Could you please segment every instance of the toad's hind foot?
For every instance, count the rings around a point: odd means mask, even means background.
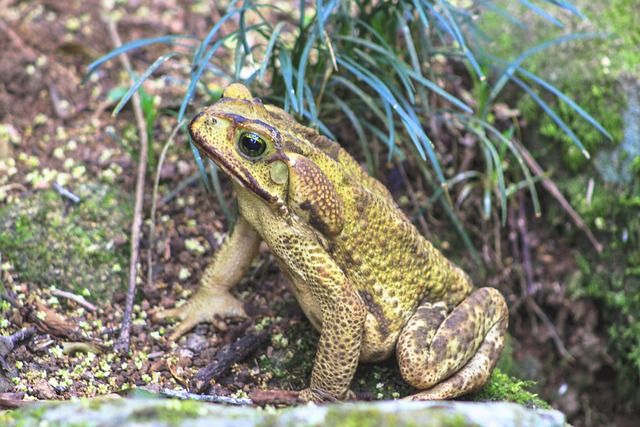
[[[430,388],[409,396],[404,397],[403,400],[447,400],[479,390],[489,381],[496,358],[486,353],[492,353],[499,352],[501,347],[497,348],[492,344],[483,344],[472,358],[463,368],[450,377]]]
[[[397,345],[398,360],[402,376],[409,384],[423,391],[407,398],[415,400],[449,399],[475,391],[484,386],[488,380],[503,348],[508,319],[508,311],[503,296],[494,288],[482,288],[473,292],[447,315],[435,304],[425,304],[418,309],[403,331]]]

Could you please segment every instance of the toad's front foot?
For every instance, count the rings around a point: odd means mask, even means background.
[[[199,324],[205,322],[213,322],[216,316],[224,317],[247,317],[242,303],[227,292],[222,293],[215,295],[209,295],[200,291],[182,307],[166,310],[156,312],[152,318],[155,323],[169,318],[173,319],[180,320],[180,323],[169,337],[169,342],[174,342],[188,331]]]

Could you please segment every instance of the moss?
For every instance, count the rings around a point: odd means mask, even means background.
[[[0,246],[3,256],[10,259],[21,281],[34,283],[43,286],[52,286],[84,295],[91,294],[102,301],[123,286],[123,276],[122,265],[126,265],[128,246],[115,244],[117,240],[126,241],[126,228],[131,212],[131,204],[125,197],[104,186],[79,186],[76,193],[82,201],[76,205],[52,190],[38,191],[0,209]]]
[[[617,390],[623,404],[630,406],[640,405],[640,319],[638,315],[640,311],[640,233],[640,218],[637,214],[640,194],[629,194],[630,188],[622,195],[610,189],[594,193],[594,203],[590,206],[581,206],[580,212],[591,227],[600,229],[600,238],[606,241],[603,253],[598,256],[589,252],[578,254],[577,259],[581,274],[569,290],[573,298],[586,297],[594,299],[602,306],[600,311],[609,339],[607,352],[613,356],[617,380]]]
[[[329,411],[324,422],[328,425],[338,425],[346,427],[353,427],[357,426],[368,427],[372,427],[384,425],[389,425],[384,414],[377,410],[372,409],[367,411],[347,412],[339,410]]]
[[[356,411],[352,412],[341,410],[331,410],[326,414],[325,424],[329,426],[359,427],[394,426],[399,424],[396,416],[392,416],[375,409],[364,411]]]
[[[637,17],[633,0],[612,0],[606,8],[586,4],[583,9],[599,29],[611,31],[615,36],[571,45],[559,55],[546,55],[556,61],[573,65],[560,70],[555,65],[547,68],[555,74],[553,85],[588,111],[612,136],[612,141],[607,140],[576,113],[565,105],[548,98],[551,107],[574,131],[594,159],[589,162],[563,131],[530,100],[521,100],[519,107],[528,124],[529,146],[534,156],[551,171],[556,184],[604,245],[602,255],[594,252],[580,231],[566,225],[566,215],[556,206],[550,206],[544,217],[557,223],[558,229],[565,230],[565,238],[577,246],[576,260],[580,269],[579,279],[571,282],[571,298],[591,298],[598,304],[603,326],[609,339],[607,352],[613,358],[621,407],[640,405],[640,296],[640,215],[640,157],[636,153],[637,130],[638,68],[640,57],[632,47],[638,43],[639,32],[627,31],[634,26]],[[543,58],[533,57],[534,68],[545,71]],[[591,193],[588,189],[590,182],[595,184]]]
[[[604,136],[578,113],[566,104],[562,103],[553,103],[554,111],[573,131],[592,158],[596,153],[604,148],[616,145],[622,140],[624,126],[622,112],[626,105],[626,97],[620,95],[621,91],[619,84],[609,76],[605,75],[593,76],[588,80],[581,78],[570,78],[562,82],[556,82],[556,87],[580,105],[602,125],[613,136],[611,141]],[[525,98],[520,102],[519,107],[526,120],[530,123],[530,127],[537,129],[541,154],[557,156],[561,160],[560,169],[563,173],[568,172],[572,174],[582,172],[591,162],[563,129],[549,116],[544,114],[534,101],[529,98]]]
[[[529,391],[530,388],[535,385],[535,381],[523,381],[509,376],[498,369],[495,369],[489,382],[481,391],[473,396],[473,400],[480,401],[500,401],[517,403],[531,409],[551,409],[550,405],[538,397],[538,395]]]
[[[347,407],[341,406],[332,406],[327,413],[323,424],[329,426],[354,427],[371,427],[382,426],[391,427],[399,425],[406,427],[417,427],[425,424],[424,419],[420,422],[413,421],[410,417],[406,419],[401,413],[395,412],[383,412],[377,408],[353,410]],[[472,425],[464,415],[460,414],[450,414],[434,411],[429,413],[430,418],[427,425],[446,427],[459,427]]]
[[[415,393],[415,389],[403,381],[395,357],[391,357],[389,360],[379,363],[360,363],[352,382],[352,388],[355,392],[366,393],[371,393],[375,399],[392,399],[397,398]]]
[[[150,393],[148,397],[137,397],[118,400],[108,399],[82,399],[70,402],[49,402],[28,407],[15,411],[0,414],[0,425],[23,426],[60,425],[77,427],[115,424],[113,420],[121,420],[126,424],[175,426],[188,424],[188,420],[197,418],[207,415],[211,406],[201,402],[172,399],[161,399]],[[59,420],[64,418],[71,419],[62,424]],[[49,421],[41,421],[48,414]],[[69,413],[69,417],[63,417],[64,413]],[[214,407],[213,411],[219,409]],[[117,407],[118,411],[114,412]]]
[[[158,405],[141,409],[133,412],[130,418],[131,422],[143,424],[147,422],[152,423],[158,423],[162,425],[183,425],[185,419],[192,418],[196,418],[202,415],[203,405],[201,402],[190,401],[171,399],[164,400],[164,405]]]
[[[275,346],[271,358],[264,355],[258,359],[259,370],[273,375],[270,386],[281,389],[300,390],[308,386],[316,351],[318,335],[308,322],[296,323],[284,333],[282,338],[288,343],[285,347]],[[416,393],[415,389],[403,381],[395,357],[391,357],[388,361],[377,363],[360,363],[351,384],[351,389],[358,394],[367,394],[371,397],[381,400],[395,399]],[[533,382],[518,381],[496,369],[489,384],[476,400],[503,401],[530,404],[529,407],[548,408],[548,405],[526,390],[532,386]],[[512,349],[509,336],[507,344],[499,363],[503,370],[509,371],[512,359]],[[518,395],[515,391],[522,391]]]
[[[262,356],[258,361],[261,371],[271,373],[273,377],[272,383],[276,388],[298,390],[308,387],[310,377],[315,356],[318,334],[307,321],[295,324],[284,332],[280,341],[288,343],[284,346],[275,346],[271,357]]]

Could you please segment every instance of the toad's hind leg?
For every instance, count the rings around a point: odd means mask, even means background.
[[[416,400],[450,399],[479,389],[487,382],[503,348],[508,319],[508,312],[505,300],[495,288],[482,288],[474,291],[447,315],[445,304],[423,304],[409,321],[402,333],[397,344],[397,355],[401,373],[406,382],[423,391],[406,398]]]

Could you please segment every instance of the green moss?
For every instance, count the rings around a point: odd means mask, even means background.
[[[640,157],[637,153],[637,98],[640,57],[635,48],[640,38],[640,33],[628,30],[637,27],[637,2],[630,0],[611,0],[605,7],[593,3],[577,4],[591,19],[597,29],[612,32],[613,37],[583,41],[551,51],[553,55],[534,56],[526,63],[544,76],[553,76],[553,85],[589,112],[612,136],[612,142],[605,138],[569,107],[549,97],[545,98],[553,109],[574,131],[593,157],[590,162],[564,132],[529,99],[522,100],[518,106],[528,124],[528,145],[534,156],[550,171],[556,184],[604,245],[603,254],[597,254],[585,240],[582,232],[566,225],[566,215],[555,205],[548,207],[544,217],[557,222],[558,229],[565,230],[565,238],[576,245],[577,261],[580,271],[570,286],[572,298],[590,298],[598,304],[603,326],[609,339],[607,353],[613,357],[621,406],[640,405],[640,293],[640,175]],[[514,50],[506,43],[502,48],[507,55]],[[572,65],[558,70],[557,62]],[[550,58],[555,64],[544,63]],[[590,192],[590,182],[596,184]],[[545,37],[556,36],[550,32]]]
[[[395,357],[391,357],[389,360],[379,363],[363,363],[359,365],[352,383],[352,389],[356,392],[360,392],[371,393],[375,399],[393,399],[409,395],[415,393],[415,389],[403,381]]]
[[[288,343],[285,347],[274,346],[272,357],[263,356],[257,360],[261,371],[273,374],[270,386],[282,389],[300,390],[308,386],[316,351],[318,335],[308,322],[302,322],[289,328],[283,336]],[[360,363],[351,384],[351,389],[357,393],[370,393],[374,398],[382,400],[395,399],[418,392],[403,380],[394,356],[387,361],[379,363]],[[520,403],[537,408],[548,408],[549,406],[527,390],[534,382],[519,381],[503,373],[500,369],[496,369],[488,385],[474,400],[504,401]],[[512,359],[510,341],[508,338],[506,347],[500,360],[500,365],[504,370],[508,370]]]
[[[610,188],[594,193],[594,201],[591,205],[581,204],[580,212],[593,229],[599,229],[600,239],[605,241],[603,254],[597,255],[589,251],[578,255],[576,259],[581,273],[571,284],[570,292],[573,298],[586,297],[596,300],[601,307],[600,311],[609,339],[607,353],[613,356],[613,363],[617,378],[617,390],[622,403],[631,407],[640,405],[640,319],[638,315],[640,311],[640,223],[638,202],[640,198],[640,184],[636,182],[634,194],[631,187],[621,194]]]
[[[273,375],[271,383],[274,387],[283,389],[298,390],[308,387],[317,345],[318,335],[317,333],[308,322],[301,322],[294,325],[285,332],[281,338],[281,342],[286,342],[286,346],[275,346],[271,357],[262,356],[258,361],[261,372],[267,372]]]
[[[562,82],[556,82],[556,87],[580,105],[602,125],[612,136],[611,142],[568,105],[563,103],[552,103],[554,110],[559,117],[570,127],[592,157],[599,151],[605,148],[614,146],[622,140],[624,126],[622,113],[626,105],[626,97],[622,95],[620,85],[608,75],[599,75],[587,80],[580,78],[570,78]],[[537,127],[542,147],[546,154],[559,155],[561,162],[561,170],[573,174],[583,171],[589,165],[590,161],[564,130],[549,116],[544,114],[534,101],[529,98],[521,100],[519,107],[523,115],[533,128]]]
[[[367,427],[372,427],[384,425],[388,425],[385,419],[385,414],[375,409],[373,409],[366,411],[350,412],[340,411],[328,411],[325,421],[327,425],[338,425],[346,427],[354,427],[358,426]]]
[[[462,414],[436,410],[425,410],[422,419],[415,414],[406,416],[400,411],[384,411],[372,406],[368,408],[362,406],[355,410],[351,407],[343,405],[332,405],[329,409],[324,420],[324,425],[332,426],[351,427],[363,427],[386,426],[391,427],[395,426],[418,427],[424,425],[447,427],[457,427],[478,425],[472,422]],[[428,416],[428,422],[425,420]]]
[[[185,419],[198,417],[202,414],[203,404],[200,402],[170,399],[164,400],[164,405],[158,405],[138,410],[133,412],[130,420],[135,423],[145,424],[146,423],[166,425],[183,425]]]
[[[75,190],[81,201],[78,205],[73,203],[52,190],[38,191],[11,204],[0,210],[0,246],[2,256],[10,259],[21,281],[34,283],[44,286],[51,286],[81,294],[91,294],[101,300],[122,288],[123,280],[122,266],[126,264],[128,245],[116,245],[115,240],[126,240],[128,223],[131,213],[131,204],[125,197],[106,187],[100,186],[81,186]]]
[[[495,369],[489,382],[481,391],[473,396],[474,400],[479,401],[500,401],[518,403],[528,408],[537,409],[551,409],[550,405],[538,397],[538,395],[529,391],[530,388],[535,385],[535,381],[524,381],[508,376],[499,369]]]

